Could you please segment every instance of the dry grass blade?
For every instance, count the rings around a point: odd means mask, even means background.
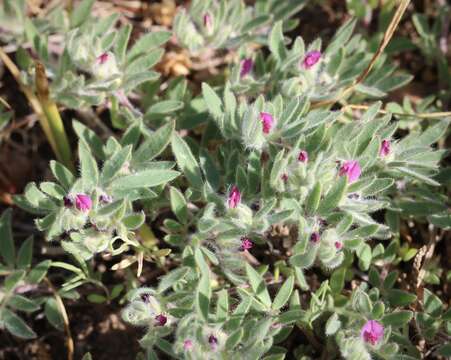
[[[399,24],[401,19],[407,8],[410,3],[410,0],[401,0],[401,1],[389,25],[386,30],[380,43],[375,53],[370,62],[363,72],[358,76],[354,83],[341,92],[338,97],[332,100],[322,101],[312,104],[312,108],[317,108],[319,107],[333,104],[339,101],[344,97],[354,90],[355,86],[363,82],[368,75],[383,52],[393,36]]]
[[[397,116],[410,117],[414,117],[424,119],[440,119],[442,118],[451,116],[451,112],[443,112],[421,113],[402,113],[392,112],[382,109],[381,109],[377,112],[381,114],[386,114],[390,113],[393,115]],[[358,105],[348,104],[350,105],[345,105],[342,109],[344,112],[346,109],[363,110],[368,110],[370,106],[366,105]]]

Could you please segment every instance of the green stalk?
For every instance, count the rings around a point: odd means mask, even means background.
[[[64,164],[68,168],[72,171],[75,171],[72,161],[71,149],[69,143],[59,111],[55,103],[50,97],[48,81],[45,72],[45,68],[43,64],[39,62],[36,62],[35,67],[35,81],[38,100],[42,108],[43,114],[44,115],[41,124],[49,142],[52,146],[58,160]]]

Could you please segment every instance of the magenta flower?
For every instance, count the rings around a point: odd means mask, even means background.
[[[203,24],[205,28],[206,28],[208,32],[210,32],[212,31],[213,23],[211,14],[208,12],[204,14],[203,19]]]
[[[320,234],[317,232],[313,232],[310,237],[310,241],[315,244],[319,242],[320,240]]]
[[[349,160],[344,162],[339,171],[339,175],[342,176],[346,175],[348,179],[349,183],[352,183],[359,179],[359,178],[361,174],[361,169],[359,164],[358,161],[353,160]]]
[[[108,60],[109,58],[109,54],[106,52],[103,53],[99,56],[96,58],[96,62],[101,65],[105,64]]]
[[[75,198],[75,207],[79,210],[83,212],[86,212],[90,210],[92,206],[92,201],[90,197],[88,195],[84,194],[77,194]]]
[[[211,346],[213,350],[217,350],[216,349],[218,345],[218,338],[216,336],[212,335],[211,334],[208,338],[208,342]]]
[[[312,51],[311,51],[306,54],[303,60],[303,64],[304,68],[309,69],[312,67],[320,60],[321,56],[321,52],[316,50]]]
[[[384,334],[384,328],[382,324],[375,320],[370,320],[365,323],[361,330],[361,336],[364,341],[374,346],[375,345],[383,338]]]
[[[335,248],[338,250],[342,249],[343,245],[343,243],[339,241],[336,241],[334,244]]]
[[[381,149],[380,147],[379,155],[382,157],[389,155],[391,148],[391,144],[389,140],[383,140],[381,144]]]
[[[156,322],[156,326],[164,326],[167,322],[167,317],[165,315],[161,314],[160,314],[155,317]]]
[[[286,183],[286,181],[287,183],[289,178],[287,173],[285,173],[281,175],[281,177],[282,181]]]
[[[272,115],[268,113],[264,112],[262,112],[260,113],[260,117],[263,127],[263,133],[265,134],[269,134],[272,128],[274,123],[274,119]]]
[[[308,158],[309,159],[307,151],[303,150],[301,150],[298,156],[298,161],[304,163],[308,162]]]
[[[248,238],[244,237],[241,239],[241,243],[240,250],[243,251],[250,250],[253,246],[253,242]]]
[[[192,340],[188,339],[184,341],[183,346],[183,347],[185,351],[189,351],[192,350],[193,346],[193,344]]]
[[[240,76],[241,78],[247,75],[252,71],[253,67],[253,61],[251,58],[247,58],[241,61],[241,67]]]
[[[228,196],[228,207],[231,208],[235,208],[240,204],[241,200],[241,194],[237,186],[233,185],[235,186],[232,186],[231,190]]]

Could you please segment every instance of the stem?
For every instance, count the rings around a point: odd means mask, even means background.
[[[50,136],[55,145],[56,149],[55,150],[57,158],[67,167],[73,171],[75,170],[72,161],[71,150],[61,117],[54,101],[50,98],[48,81],[46,76],[44,64],[36,61],[35,66],[36,77],[35,75],[37,95],[39,101],[41,105],[46,118],[48,126],[50,130]]]

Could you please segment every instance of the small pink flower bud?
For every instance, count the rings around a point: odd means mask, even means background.
[[[208,342],[211,346],[213,350],[217,350],[216,349],[218,345],[218,338],[216,336],[212,335],[211,334],[208,338]]]
[[[140,296],[141,300],[145,303],[149,303],[152,296],[151,294],[146,293],[142,293]]]
[[[164,326],[167,322],[167,317],[165,315],[161,314],[160,314],[155,317],[156,322],[156,326]]]
[[[207,31],[207,33],[211,33],[213,29],[213,20],[211,14],[208,12],[204,14],[203,19],[203,24],[205,28]]]
[[[105,204],[111,203],[113,200],[111,196],[107,194],[101,194],[99,198],[100,202],[104,203]]]
[[[320,234],[317,232],[313,232],[310,237],[310,241],[315,244],[319,242],[320,240]]]
[[[281,177],[282,181],[286,183],[286,181],[287,183],[289,178],[287,173],[285,173],[281,175]]]
[[[262,112],[260,113],[260,117],[263,127],[263,133],[265,134],[269,134],[272,128],[274,123],[274,119],[272,115],[268,113],[264,112]]]
[[[384,328],[382,324],[375,320],[370,320],[365,323],[361,330],[361,336],[364,341],[374,346],[375,345],[383,338],[384,334]]]
[[[244,236],[241,240],[241,244],[240,249],[242,251],[250,250],[253,246],[253,242],[249,239],[245,237]]]
[[[75,207],[79,210],[83,212],[86,212],[90,210],[92,206],[92,201],[90,197],[88,195],[84,194],[77,194],[75,198]]]
[[[193,344],[192,340],[188,339],[184,341],[183,346],[183,347],[185,351],[189,351],[192,350],[193,346]]]
[[[101,65],[105,64],[108,60],[109,58],[109,54],[106,52],[103,53],[99,56],[96,58],[96,62]]]
[[[241,61],[241,66],[240,77],[242,78],[247,75],[252,71],[253,67],[253,61],[251,58],[247,58]]]
[[[336,249],[338,250],[342,249],[343,245],[343,243],[339,241],[336,241],[334,244]]]
[[[383,140],[381,144],[381,148],[380,149],[379,154],[381,157],[385,157],[385,156],[389,155],[391,148],[391,144],[389,140]]]
[[[309,69],[312,67],[320,60],[321,56],[321,52],[319,51],[313,50],[315,51],[311,51],[306,54],[303,60],[303,64],[304,68]]]
[[[228,207],[231,208],[235,208],[240,204],[241,200],[241,194],[237,186],[233,185],[235,186],[232,186],[231,190],[228,196]]]
[[[308,158],[309,159],[307,151],[303,150],[301,150],[298,157],[298,161],[301,162],[305,163],[308,162]]]
[[[360,166],[358,162],[354,160],[349,160],[351,161],[345,161],[341,167],[339,171],[339,175],[342,176],[346,175],[348,179],[349,183],[352,183],[359,179],[359,178],[361,174],[361,170]]]

